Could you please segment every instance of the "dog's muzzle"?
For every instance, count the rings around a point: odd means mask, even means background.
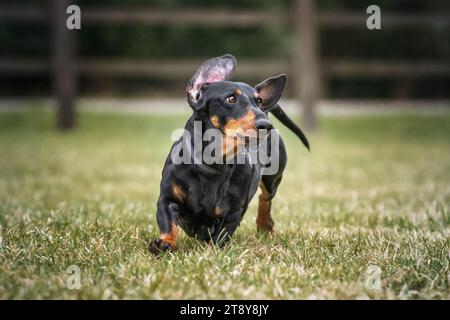
[[[270,131],[273,127],[272,123],[266,119],[258,119],[255,123],[255,127],[254,134],[250,135],[238,134],[237,136],[243,140],[245,147],[243,151],[245,153],[249,151],[257,152],[259,149],[262,142],[268,138]]]
[[[260,119],[255,122],[255,126],[257,130],[265,129],[268,130],[273,129],[273,125],[272,124],[269,120],[265,119]]]

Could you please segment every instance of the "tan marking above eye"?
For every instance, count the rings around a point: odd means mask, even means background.
[[[240,89],[238,88],[233,92],[237,95],[241,95],[242,93]]]

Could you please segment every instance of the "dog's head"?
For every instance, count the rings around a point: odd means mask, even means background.
[[[188,102],[198,117],[207,127],[219,129],[223,134],[225,143],[223,150],[225,154],[236,150],[238,144],[247,143],[245,137],[258,138],[261,129],[271,130],[273,126],[267,116],[267,112],[276,105],[283,92],[286,80],[286,75],[281,75],[267,79],[254,87],[244,83],[228,81],[236,65],[236,59],[228,54],[223,56],[210,59],[201,65],[189,82],[186,90]]]

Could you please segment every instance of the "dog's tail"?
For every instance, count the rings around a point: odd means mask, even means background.
[[[308,140],[302,130],[289,118],[278,104],[277,104],[269,110],[279,121],[293,132],[302,142],[307,149],[310,150],[310,146]]]

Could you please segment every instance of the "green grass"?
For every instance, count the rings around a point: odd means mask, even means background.
[[[276,233],[271,236],[257,234],[255,225],[256,197],[231,243],[222,250],[197,242],[181,233],[178,252],[157,259],[147,253],[147,245],[157,234],[155,209],[162,166],[171,144],[169,139],[171,131],[183,125],[185,118],[180,116],[105,114],[81,113],[78,130],[68,133],[58,133],[53,128],[53,115],[47,112],[0,113],[0,298],[107,298],[188,298],[295,299],[300,298],[449,299],[450,197],[450,114],[323,118],[320,131],[310,136],[312,151],[308,154],[291,133],[281,127],[288,149],[289,160],[283,183],[273,204]],[[67,289],[67,267],[77,265],[81,270],[81,289]],[[381,274],[379,290],[366,286],[366,272],[371,265],[379,266]]]

